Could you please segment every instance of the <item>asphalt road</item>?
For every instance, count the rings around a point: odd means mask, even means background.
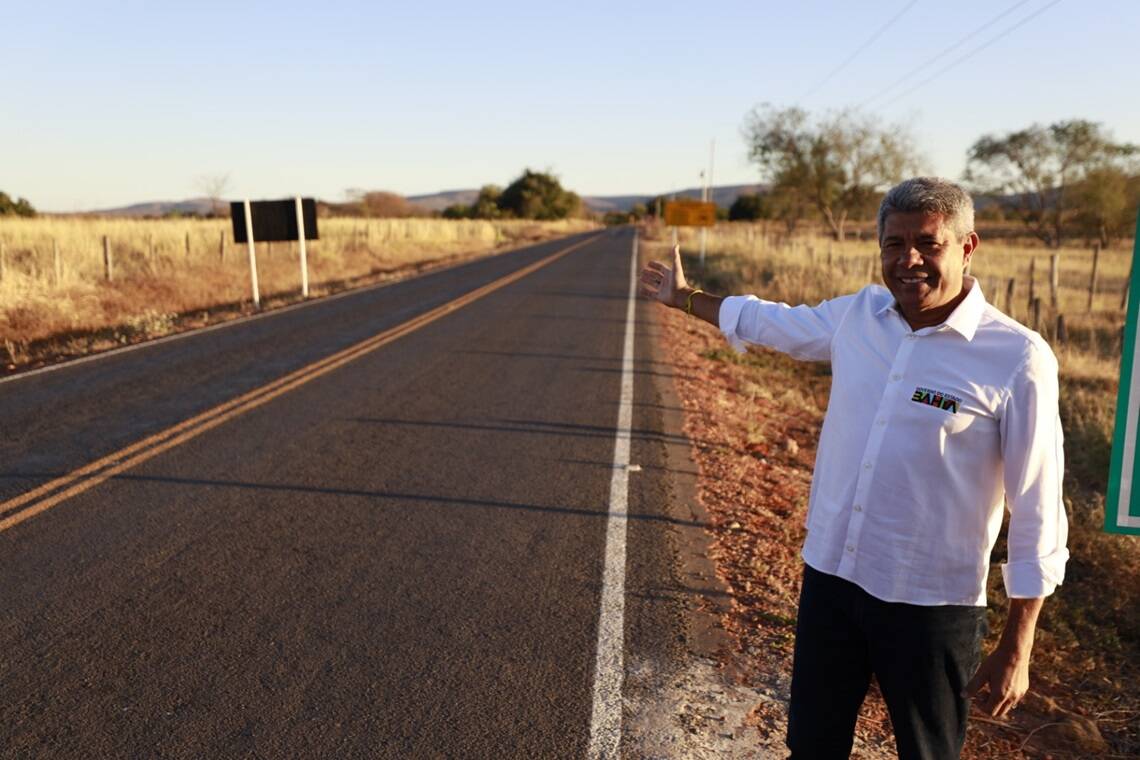
[[[377,757],[566,758],[586,755],[633,231],[621,230],[548,243],[165,343],[0,383],[0,503],[415,317],[580,240],[589,242],[535,272],[119,473],[0,533],[0,754],[4,757]],[[665,663],[678,655],[683,613],[675,595],[663,413],[658,386],[668,373],[649,358],[650,304],[637,305],[632,461],[642,468],[630,476],[624,647],[628,661]]]

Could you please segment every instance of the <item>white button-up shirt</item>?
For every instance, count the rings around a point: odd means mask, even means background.
[[[817,453],[802,557],[812,568],[850,580],[881,600],[925,605],[985,605],[990,554],[1001,528],[1003,503],[1009,508],[1008,561],[1001,567],[1007,593],[1012,599],[1048,596],[1063,579],[1066,557],[1067,522],[1062,501],[1063,450],[1058,408],[1058,364],[1045,340],[987,303],[976,280],[967,278],[970,292],[943,324],[912,331],[888,290],[877,285],[809,307],[767,302],[753,296],[725,298],[720,311],[720,329],[738,351],[748,343],[764,345],[804,360],[831,361],[833,381]]]

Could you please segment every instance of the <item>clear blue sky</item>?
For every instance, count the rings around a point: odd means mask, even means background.
[[[887,120],[908,124],[931,172],[958,177],[967,148],[979,135],[1080,116],[1102,122],[1120,139],[1140,143],[1140,2],[1063,0],[982,51],[971,51],[1051,0],[1024,0],[1010,15],[950,50],[946,49],[1018,0],[917,0],[882,36],[827,81],[823,80],[908,4],[910,0],[688,3],[378,2],[175,3],[64,1],[34,3],[0,0],[4,42],[0,54],[5,83],[0,115],[0,190],[29,198],[41,210],[71,211],[201,195],[198,177],[229,173],[229,196],[276,197],[297,193],[337,200],[347,188],[387,189],[406,195],[508,182],[526,167],[554,170],[566,186],[583,194],[655,193],[696,184],[715,137],[717,185],[757,181],[739,130],[749,109],[761,102],[823,110],[859,105],[940,52],[942,56],[893,94],[957,62],[928,85],[886,104],[887,96],[864,106]]]

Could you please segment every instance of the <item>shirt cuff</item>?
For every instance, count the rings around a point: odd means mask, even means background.
[[[1041,560],[1006,563],[1001,566],[1007,598],[1039,598],[1052,594],[1057,586],[1063,582],[1065,566],[1069,553],[1067,549],[1063,549]]]
[[[748,344],[737,334],[741,313],[745,305],[750,301],[757,301],[756,296],[731,296],[723,299],[719,312],[719,327],[731,347],[739,353],[744,353]]]

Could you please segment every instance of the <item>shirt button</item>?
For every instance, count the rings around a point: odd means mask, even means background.
[[[853,553],[855,548],[851,545],[847,545],[845,548],[848,553]]]
[[[911,333],[906,336],[909,340],[913,340],[917,338],[917,335]]]
[[[861,512],[862,510],[862,506],[858,504],[855,504],[853,508],[855,512]]]
[[[871,469],[873,463],[869,462],[865,462],[864,465],[864,469]]]
[[[893,381],[898,381],[902,378],[901,374],[895,373],[896,374],[892,374],[890,379]]]
[[[881,426],[885,425],[887,421],[883,418],[879,418],[881,419],[877,420],[877,424]]]

